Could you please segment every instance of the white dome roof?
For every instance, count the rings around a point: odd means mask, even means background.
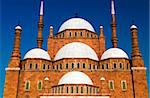
[[[132,29],[137,29],[137,26],[135,25],[133,25],[129,28]]]
[[[20,27],[19,25],[15,27],[15,30],[22,30],[21,25]]]
[[[44,50],[39,48],[34,48],[36,49],[32,49],[27,52],[24,57],[24,59],[31,58],[39,58],[49,60],[51,60],[49,54],[48,55],[47,51]]]
[[[92,48],[85,44],[80,42],[72,42],[74,43],[70,43],[61,48],[57,53],[54,59],[54,60],[58,60],[64,58],[87,58],[92,59],[98,61],[99,61],[99,60],[96,53],[95,52]]]
[[[60,32],[66,29],[86,29],[90,31],[95,32],[94,28],[92,26],[89,22],[84,19],[80,18],[72,18],[68,20],[63,23],[60,27],[58,32]]]
[[[58,85],[65,84],[86,84],[93,85],[92,81],[85,73],[77,71],[71,71],[73,72],[69,72],[64,75],[59,81]]]
[[[111,48],[107,50],[102,54],[101,59],[102,60],[110,58],[125,58],[129,59],[127,54],[121,49],[117,48]]]

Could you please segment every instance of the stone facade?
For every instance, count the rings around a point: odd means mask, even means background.
[[[102,60],[101,59],[102,54],[106,51],[104,31],[101,25],[100,30],[100,36],[95,32],[85,29],[66,29],[60,32],[57,32],[55,36],[54,35],[53,28],[54,27],[50,26],[50,31],[49,36],[47,42],[47,47],[48,47],[47,51],[51,59],[52,60],[48,60],[40,58],[32,58],[20,59],[20,35],[22,30],[21,27],[15,29],[15,35],[14,48],[9,64],[7,69],[6,67],[6,74],[4,90],[4,98],[64,98],[107,98],[148,98],[148,92],[146,76],[146,72],[142,58],[139,50],[138,43],[137,32],[137,28],[131,28],[132,40],[132,59],[122,58],[109,58]],[[66,45],[74,42],[80,42],[85,44],[92,48],[95,52],[99,60],[98,61],[88,58],[63,58],[58,60],[54,60],[55,57],[59,50]],[[59,80],[67,73],[72,71],[79,71],[85,73],[92,81],[94,85],[82,84],[67,84],[59,85]],[[38,48],[41,48],[43,39],[42,37],[43,21],[43,16],[41,13],[38,25],[38,35],[37,40]],[[113,48],[116,48],[118,40],[116,34],[116,30],[115,13],[112,16],[111,29],[112,27],[112,40]]]

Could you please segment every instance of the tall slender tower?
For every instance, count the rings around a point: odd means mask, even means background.
[[[54,55],[51,54],[54,54],[54,48],[53,50],[54,42],[54,35],[53,26],[51,24],[49,31],[49,35],[47,43],[48,51],[49,54],[52,59],[54,58]]]
[[[38,31],[37,44],[38,48],[42,48],[43,36],[42,38],[43,25],[43,11],[44,13],[43,9],[44,5],[44,2],[45,1],[41,0],[40,9],[40,13],[38,25]]]
[[[99,38],[100,46],[100,57],[106,49],[105,42],[105,38],[104,33],[103,26],[100,26],[100,34]]]
[[[21,57],[20,52],[20,37],[22,29],[19,25],[15,27],[15,33],[14,44],[14,48],[9,62],[8,67],[7,69],[6,67],[6,76],[5,80],[4,93],[4,98],[15,98],[17,97],[18,85],[19,74],[20,68],[20,61]]]
[[[111,39],[113,47],[116,48],[117,46],[118,41],[116,33],[116,24],[115,13],[114,0],[112,0],[111,3],[111,11],[112,19],[111,23],[112,35],[112,39]]]
[[[137,26],[133,25],[132,25],[130,29],[131,30],[132,42],[132,68],[133,80],[134,84],[133,82],[134,86],[133,84],[134,90],[134,97],[137,98],[148,98],[148,90],[147,85],[146,72],[146,68],[144,67],[144,63],[139,49],[138,42],[138,37],[137,32],[138,34],[138,30]]]

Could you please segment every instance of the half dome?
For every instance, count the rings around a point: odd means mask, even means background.
[[[30,50],[25,54],[24,59],[31,58],[38,58],[42,59],[51,60],[51,59],[48,53],[46,53],[48,52],[44,50],[39,48],[35,48]]]
[[[84,84],[93,85],[92,81],[85,73],[77,71],[71,71],[73,72],[69,72],[64,75],[59,81],[58,85],[67,84]]]
[[[110,58],[124,58],[129,59],[128,55],[121,49],[117,48],[111,48],[107,50],[102,54],[101,59],[102,60]]]
[[[58,32],[60,32],[67,29],[85,29],[90,31],[95,32],[95,31],[93,27],[89,22],[84,19],[80,18],[72,18],[68,20],[63,23],[60,27]]]
[[[71,43],[70,43],[61,48],[57,53],[54,59],[55,60],[57,60],[65,58],[88,58],[94,60],[99,61],[99,60],[96,53],[95,52],[92,48],[85,44],[80,42],[73,42]]]

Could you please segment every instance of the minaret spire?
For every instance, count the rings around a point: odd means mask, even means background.
[[[114,0],[111,0],[111,11],[112,19],[111,23],[112,35],[112,39],[111,39],[113,47],[116,48],[117,46],[118,41],[116,33],[116,25],[115,12]]]
[[[44,6],[44,2],[45,1],[41,0],[40,11],[40,15],[43,15],[44,9],[43,11]]]
[[[40,7],[40,13],[38,25],[38,31],[37,44],[38,48],[42,48],[43,37],[42,36],[43,26],[43,22],[44,8],[44,2],[45,1],[41,0]]]

